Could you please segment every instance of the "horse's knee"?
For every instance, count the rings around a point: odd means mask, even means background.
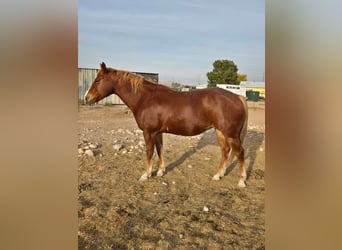
[[[243,161],[244,161],[244,149],[241,144],[239,140],[235,140],[234,143],[232,143],[233,150],[237,158],[240,162]]]
[[[244,154],[245,153],[242,152],[238,153],[237,157],[239,161],[240,162],[244,162]]]

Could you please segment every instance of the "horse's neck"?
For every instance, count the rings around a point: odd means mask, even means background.
[[[143,82],[136,91],[132,89],[134,88],[132,86],[128,81],[127,83],[123,83],[121,88],[117,90],[117,94],[122,100],[132,111],[134,114],[134,112],[137,108],[139,101],[143,99],[144,97],[144,86]]]

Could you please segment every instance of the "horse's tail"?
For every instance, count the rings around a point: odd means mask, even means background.
[[[239,97],[241,101],[243,104],[245,115],[244,122],[242,127],[240,131],[240,140],[242,144],[243,142],[243,141],[247,133],[248,117],[248,108],[246,98],[244,96],[240,96],[239,94]]]

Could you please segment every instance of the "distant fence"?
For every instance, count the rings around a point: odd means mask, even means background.
[[[97,73],[99,69],[82,68],[78,68],[78,101],[83,104],[84,100],[84,96],[86,92],[90,87],[95,78]],[[116,95],[115,96],[114,94],[107,97],[100,101],[99,100],[99,104],[124,104],[120,98]],[[159,79],[158,73],[135,72],[131,73],[133,73],[141,75],[146,79],[158,83]]]

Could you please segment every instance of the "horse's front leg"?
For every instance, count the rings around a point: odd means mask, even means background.
[[[157,133],[152,133],[145,130],[144,129],[143,134],[144,138],[146,147],[146,157],[147,155],[146,162],[146,170],[144,174],[140,177],[140,181],[144,181],[148,179],[151,176],[152,172],[152,164],[151,160],[154,152],[154,146],[156,142],[156,137]]]
[[[163,175],[165,171],[165,167],[163,155],[163,140],[162,133],[158,133],[156,137],[156,148],[159,159],[160,165],[159,164],[159,169],[157,173],[157,176],[163,176]]]

